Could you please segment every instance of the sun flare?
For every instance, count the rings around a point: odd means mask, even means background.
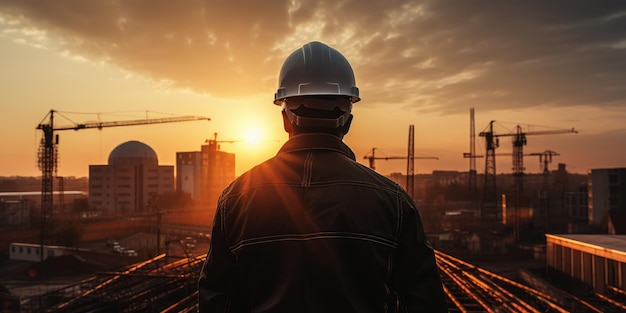
[[[250,127],[245,130],[244,135],[244,139],[247,144],[254,146],[258,145],[262,139],[263,135],[263,133],[261,129],[257,127]]]

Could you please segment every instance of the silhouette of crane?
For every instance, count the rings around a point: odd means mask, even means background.
[[[497,121],[491,120],[486,130],[482,131],[478,136],[485,137],[486,142],[484,190],[483,197],[482,220],[487,226],[496,224],[501,218],[501,214],[498,209],[497,204],[496,175],[495,149],[499,146],[499,137],[512,137],[512,151],[513,173],[515,180],[515,203],[516,217],[515,228],[516,236],[519,236],[519,219],[517,219],[518,213],[523,192],[523,175],[524,171],[523,158],[523,148],[527,143],[527,136],[534,135],[547,135],[573,133],[579,133],[574,128],[568,129],[558,129],[539,131],[524,131],[520,125],[515,126],[515,132],[498,133],[494,132],[494,124]]]
[[[539,198],[540,198],[539,207],[540,211],[539,213],[543,218],[545,222],[545,230],[547,234],[550,229],[550,198],[549,194],[550,194],[549,178],[550,174],[549,169],[549,165],[552,161],[553,156],[557,156],[561,155],[558,152],[550,150],[546,150],[539,153],[532,153],[528,155],[534,156],[538,156],[540,165],[542,169],[543,182],[542,187]]]
[[[43,134],[38,151],[38,164],[39,168],[42,172],[41,214],[41,223],[42,227],[41,240],[43,246],[45,237],[44,232],[46,220],[52,213],[53,201],[53,179],[56,175],[58,164],[58,149],[59,139],[58,134],[54,135],[56,131],[89,129],[95,128],[100,130],[106,127],[116,127],[140,125],[203,120],[211,121],[209,117],[187,116],[147,119],[130,120],[120,121],[75,123],[68,126],[54,126],[55,114],[63,115],[59,112],[51,109],[41,122],[37,125],[36,129],[42,130]],[[43,262],[43,253],[41,253],[42,260]]]
[[[206,138],[205,143],[207,143],[214,148],[215,151],[219,151],[219,143],[223,143],[221,142],[228,143],[234,143],[242,141],[240,140],[217,140],[217,137],[218,133],[214,131],[214,135],[213,139],[207,139]]]
[[[477,176],[476,163],[476,158],[482,158],[483,155],[476,155],[475,138],[475,119],[474,108],[470,108],[470,152],[466,153],[462,153],[464,158],[469,158],[468,189],[471,200],[472,209],[475,210],[478,208]]]
[[[373,169],[374,170],[376,169],[375,164],[375,160],[409,160],[408,156],[376,156],[376,152],[377,148],[375,147],[363,157],[369,161],[369,168]],[[412,160],[413,159],[433,159],[438,160],[438,157],[428,156],[413,156]],[[407,173],[407,180],[409,179],[410,173]],[[407,192],[412,193],[408,190],[407,186]]]
[[[375,151],[379,148],[374,147],[369,153],[363,157],[369,161],[369,168],[373,169],[374,170],[376,169],[375,164],[375,160],[399,160],[397,159],[405,160],[409,157],[405,156],[376,156]],[[433,159],[438,160],[439,158],[438,157],[428,156],[414,156],[413,159]]]
[[[375,147],[371,151],[371,155],[364,156],[364,159],[369,159],[369,167],[375,171],[375,160],[378,159],[390,160],[391,159],[403,159],[407,160],[406,189],[407,192],[412,199],[414,199],[414,159],[439,159],[435,157],[415,157],[414,150],[414,125],[409,125],[408,141],[407,148],[407,156],[377,157],[375,155]]]
[[[542,167],[542,172],[545,176],[549,174],[549,164],[553,162],[552,161],[553,156],[561,156],[558,152],[550,150],[545,150],[545,151],[538,153],[531,153],[526,155],[531,156],[538,156],[539,158],[539,162]]]

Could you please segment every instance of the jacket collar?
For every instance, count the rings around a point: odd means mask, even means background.
[[[319,133],[312,133],[310,134],[304,134],[293,136],[282,146],[278,153],[279,154],[299,151],[316,150],[327,150],[339,152],[354,160],[356,160],[355,154],[353,152],[343,141],[334,135]]]

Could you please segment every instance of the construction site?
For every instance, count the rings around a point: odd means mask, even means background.
[[[436,161],[439,157],[416,154],[414,126],[409,124],[405,155],[388,155],[375,146],[363,158],[371,169],[376,170],[376,162],[399,160],[406,163],[406,172],[389,175],[415,200],[429,239],[436,251],[450,312],[623,312],[626,308],[626,260],[623,256],[626,249],[620,236],[608,245],[594,237],[562,238],[555,234],[590,234],[602,236],[617,228],[618,222],[590,220],[587,208],[589,176],[568,173],[565,164],[559,163],[556,169],[551,169],[553,160],[561,154],[548,148],[535,152],[526,152],[525,147],[532,136],[577,134],[574,128],[538,129],[522,124],[508,125],[492,120],[477,135],[472,108],[469,123],[469,151],[459,156],[468,160],[468,171],[435,171],[431,174],[415,174],[415,160]],[[27,262],[6,261],[0,274],[5,291],[1,290],[4,312],[197,312],[197,282],[210,241],[207,230],[212,221],[212,211],[194,208],[178,209],[175,216],[144,197],[133,200],[134,205],[148,209],[97,216],[79,221],[83,226],[82,238],[72,247],[59,245],[56,226],[65,200],[63,181],[57,174],[59,131],[206,120],[210,118],[194,116],[54,126],[56,111],[52,110],[37,127],[43,134],[38,154],[41,179],[40,212],[33,218],[39,225],[2,231],[2,248],[37,258]],[[511,158],[512,174],[497,174],[496,158]],[[205,175],[214,175],[220,165],[215,160],[203,162]],[[202,149],[213,152],[219,151],[217,132]],[[501,138],[511,138],[510,152],[497,152]],[[530,174],[527,168],[528,158],[537,159],[541,170]],[[203,182],[202,189],[218,192],[224,186]],[[203,206],[215,202],[217,195],[211,194],[203,198]],[[113,248],[122,245],[135,253],[124,254]],[[477,140],[484,143],[485,151],[477,151]],[[147,239],[130,239],[138,234],[147,234]],[[587,245],[596,245],[596,249],[584,250]],[[578,264],[576,269],[564,264]],[[18,289],[22,295],[10,291]],[[485,165],[479,169],[479,160]],[[600,281],[595,276],[607,278]]]

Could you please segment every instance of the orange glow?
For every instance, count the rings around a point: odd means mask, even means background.
[[[249,125],[244,131],[244,135],[245,141],[248,145],[253,146],[253,147],[258,145],[263,139],[265,135],[262,129],[254,125]]]
[[[469,108],[476,108],[476,134],[492,120],[581,130],[579,135],[533,136],[524,150],[531,153],[553,149],[561,155],[553,162],[566,164],[569,172],[585,173],[592,168],[625,167],[626,97],[623,91],[624,71],[613,63],[625,45],[617,34],[609,44],[603,36],[580,36],[576,27],[551,28],[553,21],[540,14],[526,19],[502,19],[503,11],[468,10],[466,16],[486,16],[502,22],[502,27],[488,28],[479,23],[468,25],[444,5],[430,6],[403,1],[382,4],[364,1],[357,10],[345,11],[330,10],[324,5],[277,1],[255,2],[243,9],[226,2],[212,2],[210,11],[202,1],[183,7],[172,1],[146,10],[125,1],[111,7],[94,1],[87,5],[76,2],[55,3],[54,11],[36,1],[0,1],[0,69],[0,92],[3,102],[0,108],[0,176],[38,176],[37,153],[41,132],[34,129],[51,108],[68,114],[76,122],[136,119],[142,116],[103,116],[113,112],[163,112],[176,116],[189,115],[208,116],[212,121],[60,132],[58,175],[84,177],[90,164],[105,164],[111,150],[127,140],[138,140],[154,148],[162,165],[175,165],[176,152],[195,151],[217,132],[221,141],[221,150],[236,154],[236,175],[275,155],[287,136],[283,130],[280,109],[272,103],[282,62],[292,52],[312,40],[324,42],[343,53],[353,67],[362,100],[355,104],[352,126],[344,141],[352,148],[360,163],[373,146],[396,156],[407,153],[407,126],[415,125],[415,155],[437,156],[438,160],[416,160],[414,173],[430,173],[435,170],[469,171],[468,160],[462,156],[469,148]],[[378,173],[406,173],[406,161],[377,161]],[[561,25],[578,25],[585,14],[605,14],[600,10],[588,10],[580,5],[581,14],[571,14]],[[588,15],[588,21],[597,29],[618,25],[610,19]],[[511,171],[511,158],[498,157],[497,173]],[[321,16],[346,22],[338,29],[316,19]],[[510,139],[502,139],[497,154],[511,152]],[[476,154],[485,154],[485,138],[477,137]],[[541,172],[538,162],[528,160],[527,172]],[[576,38],[581,41],[566,43],[551,38]],[[527,36],[548,30],[551,36]],[[485,166],[478,161],[477,170],[482,173]],[[469,40],[448,40],[460,36]],[[69,123],[59,118],[58,125]]]

